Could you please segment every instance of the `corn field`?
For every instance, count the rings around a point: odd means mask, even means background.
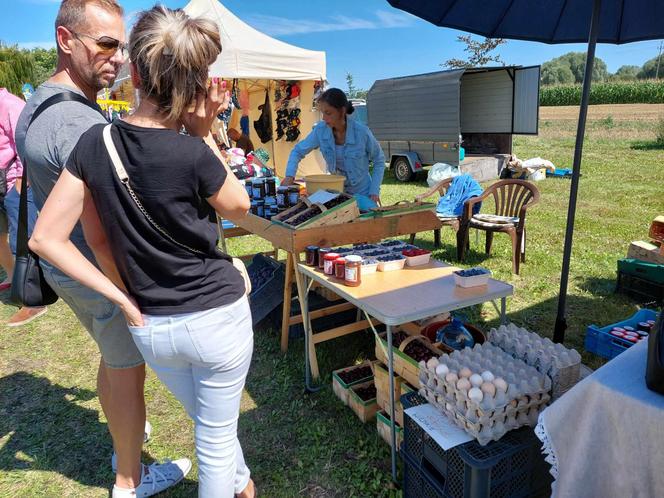
[[[592,84],[590,95],[590,104],[617,104],[640,103],[664,103],[664,80],[647,80],[643,81],[619,82],[600,82]],[[580,105],[582,85],[553,85],[551,86],[542,86],[540,92],[540,106],[557,106]]]

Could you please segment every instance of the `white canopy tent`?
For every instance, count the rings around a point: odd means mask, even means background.
[[[319,119],[319,113],[312,108],[314,85],[315,81],[324,81],[326,76],[325,53],[303,49],[272,38],[246,24],[216,0],[192,0],[183,8],[191,17],[203,17],[213,20],[219,28],[221,38],[222,52],[210,69],[210,76],[221,77],[227,80],[237,79],[241,89],[248,89],[250,98],[250,137],[255,147],[264,146],[272,157],[271,161],[279,175],[283,176],[288,156],[296,142],[286,142],[285,138],[276,142],[276,110],[274,104],[275,80],[292,80],[299,81],[301,86],[300,99],[300,139],[307,135],[313,126]],[[261,114],[257,107],[264,103],[266,90],[269,95],[272,113],[273,133],[274,137],[271,143],[262,144],[253,127],[253,122]],[[313,154],[303,160],[298,171],[299,175],[319,173],[325,169],[324,163],[318,154]],[[234,115],[232,124],[239,118]]]

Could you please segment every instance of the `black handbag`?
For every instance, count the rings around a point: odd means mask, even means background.
[[[22,187],[19,208],[19,215],[17,231],[17,245],[15,266],[13,275],[9,302],[17,306],[36,307],[52,304],[57,301],[58,296],[45,280],[39,261],[39,257],[28,248],[28,226],[27,193],[28,189],[27,162],[23,162]],[[37,107],[30,120],[28,128],[41,113],[49,107],[63,101],[76,101],[89,106],[103,114],[100,108],[82,96],[73,92],[63,92],[49,98]]]
[[[258,120],[254,121],[254,128],[262,143],[264,144],[268,142],[272,139],[272,127],[271,110],[268,91],[267,93],[266,91],[264,104],[257,107],[261,112]]]

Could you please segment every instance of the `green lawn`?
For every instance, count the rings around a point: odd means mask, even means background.
[[[91,341],[66,306],[59,302],[36,322],[18,330],[0,326],[0,497],[105,497],[112,482],[109,460],[112,448],[94,390],[98,356]],[[292,338],[287,356],[280,353],[278,331],[270,326],[256,330],[256,349],[240,416],[240,437],[261,496],[278,497],[307,496],[323,497],[384,496],[399,494],[389,489],[389,452],[372,423],[364,425],[326,389],[314,395],[303,394],[303,339]],[[645,239],[651,219],[664,212],[664,150],[654,146],[654,127],[644,125],[637,107],[614,106],[608,110],[613,119],[591,116],[585,148],[569,287],[567,344],[583,352],[583,339],[587,324],[608,324],[628,316],[637,309],[636,302],[614,293],[616,259],[625,256],[630,240]],[[528,258],[519,276],[512,276],[509,237],[496,235],[492,256],[483,255],[484,241],[471,234],[471,253],[465,265],[482,264],[515,287],[515,296],[508,301],[509,319],[550,337],[555,319],[569,186],[569,181],[550,179],[538,183],[542,196],[540,204],[528,213]],[[150,419],[154,427],[153,439],[145,448],[146,460],[183,456],[194,457],[192,426],[181,407],[150,373],[146,391]],[[559,110],[542,109],[540,136],[515,138],[515,153],[522,158],[539,156],[552,160],[558,167],[570,167],[574,142],[574,109],[561,118]],[[330,385],[330,371],[373,356],[373,335],[359,333],[318,346],[323,383]],[[424,178],[407,185],[396,184],[388,173],[383,190],[384,204],[408,198],[425,190]],[[489,304],[464,311],[473,322],[486,330],[496,323],[496,312]],[[234,253],[243,253],[269,247],[252,236],[230,242]],[[434,257],[451,262],[455,253],[453,232],[443,230],[443,247],[434,252]],[[185,483],[163,497],[196,497],[196,467]],[[417,244],[432,248],[432,233],[420,234]],[[600,359],[584,352],[584,361],[594,368],[602,364]],[[1,306],[0,319],[8,318],[15,308]],[[664,106],[654,107],[664,116]]]

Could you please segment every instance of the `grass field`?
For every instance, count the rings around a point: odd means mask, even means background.
[[[105,497],[112,482],[109,460],[112,448],[94,390],[98,352],[68,308],[59,301],[38,321],[16,330],[0,326],[0,497]],[[303,395],[303,340],[293,338],[287,355],[280,354],[277,329],[268,326],[256,330],[255,356],[244,396],[240,424],[240,439],[262,497],[334,497],[399,495],[389,487],[389,448],[378,438],[374,424],[363,425],[337,401],[329,387],[315,395]],[[580,189],[569,287],[567,343],[583,352],[584,330],[589,323],[610,324],[636,311],[636,302],[614,293],[616,259],[624,256],[630,241],[646,238],[650,220],[664,212],[664,150],[655,144],[654,124],[664,113],[664,105],[591,106]],[[484,241],[471,234],[471,253],[465,265],[482,264],[515,287],[515,296],[507,302],[510,319],[544,335],[551,335],[555,318],[568,195],[569,181],[551,179],[538,183],[542,201],[528,213],[528,258],[519,276],[512,275],[508,236],[496,236],[493,255],[483,255]],[[150,373],[146,388],[149,417],[154,427],[153,439],[145,448],[145,460],[194,455],[192,427],[181,407]],[[577,108],[541,108],[540,136],[515,138],[515,154],[524,159],[537,156],[552,160],[557,167],[571,167]],[[359,333],[318,346],[323,382],[329,386],[331,370],[373,356],[373,336]],[[423,177],[408,185],[396,184],[388,173],[383,190],[384,204],[410,198],[426,189]],[[496,323],[496,313],[489,304],[464,311],[473,322],[486,330]],[[245,253],[269,248],[262,241],[247,237],[231,241],[232,252]],[[196,468],[186,481],[164,497],[196,497]],[[453,262],[454,240],[452,232],[443,230],[443,247],[434,252],[434,257]],[[432,248],[432,233],[420,234],[417,243]],[[584,361],[595,368],[603,363],[592,355],[584,354]],[[8,318],[15,309],[5,305],[0,308],[0,320]]]

